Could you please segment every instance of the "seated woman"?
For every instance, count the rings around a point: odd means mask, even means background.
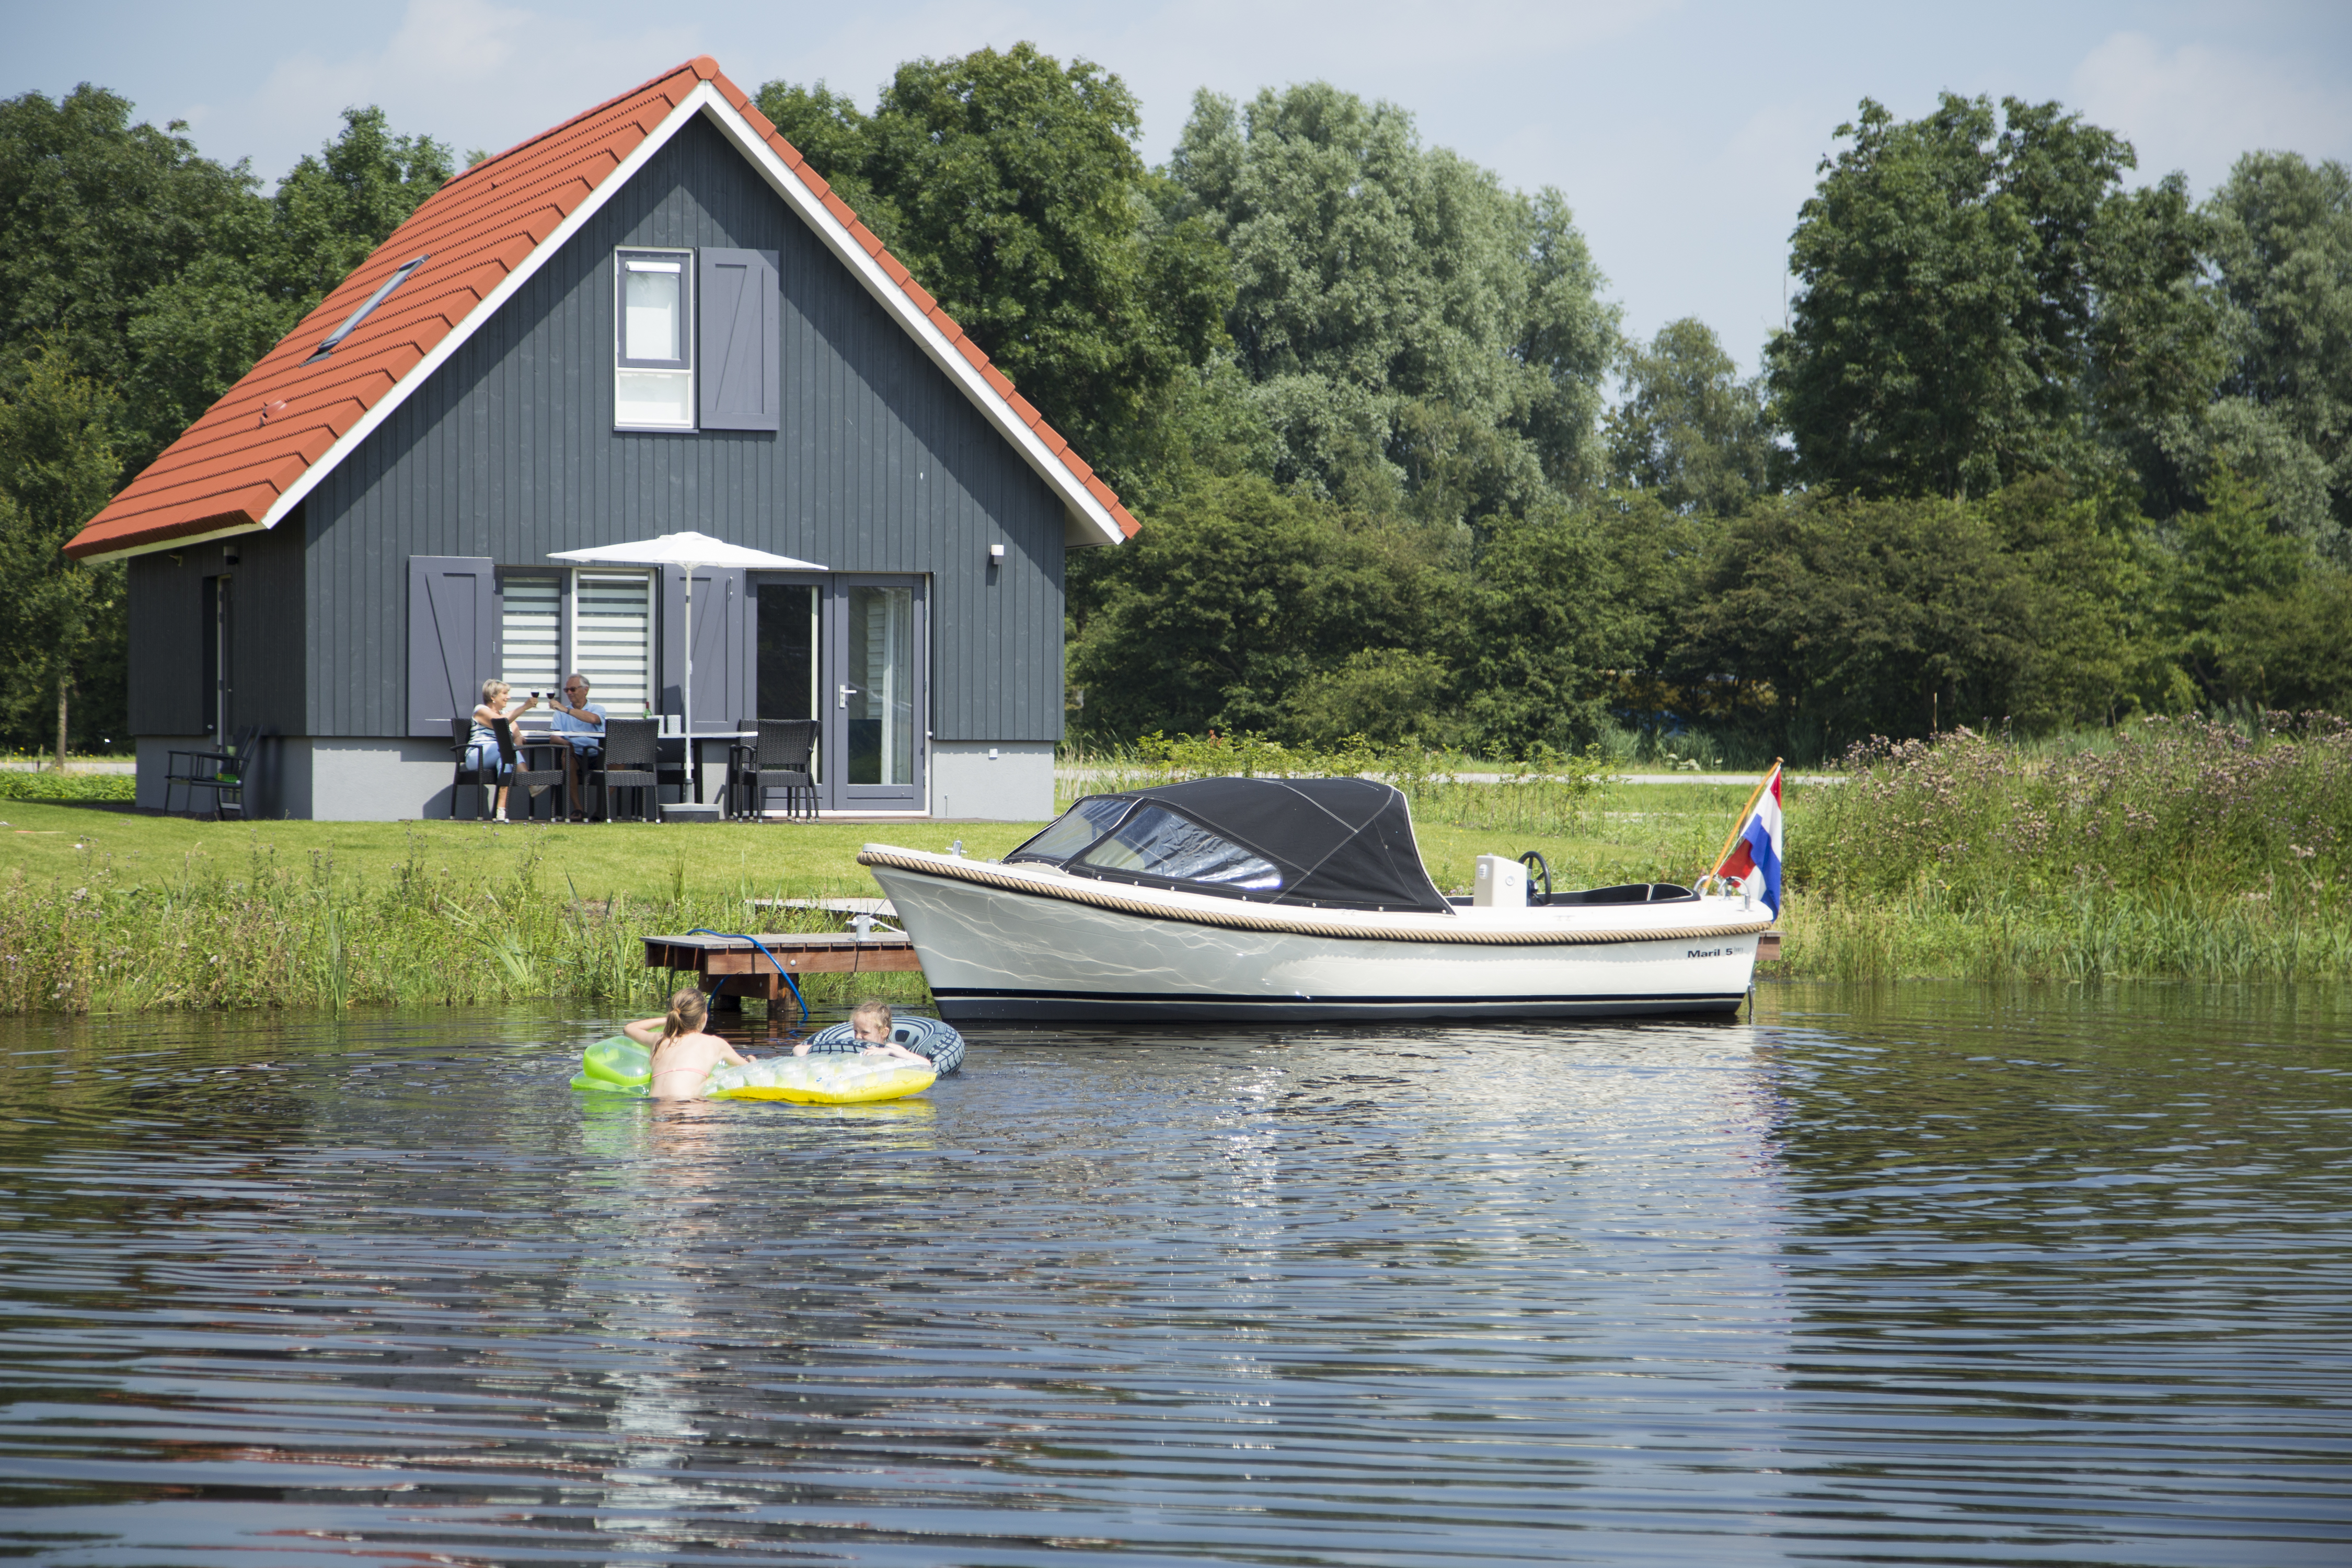
[[[497,792],[495,821],[507,822],[508,785],[513,769],[505,762],[493,725],[501,717],[511,722],[538,704],[538,698],[528,698],[510,707],[505,705],[512,689],[504,681],[493,678],[483,681],[480,704],[472,711],[466,763],[469,769],[494,773],[500,780]]]
[[[699,990],[686,988],[674,993],[666,1016],[629,1022],[622,1026],[626,1037],[651,1048],[648,1097],[658,1100],[689,1100],[700,1097],[713,1068],[722,1061],[747,1066],[751,1063],[719,1037],[702,1032],[707,1019],[707,1005]]]

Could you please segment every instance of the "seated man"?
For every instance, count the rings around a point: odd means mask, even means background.
[[[584,766],[592,769],[602,750],[606,713],[604,706],[589,702],[590,682],[576,671],[564,679],[562,697],[550,700],[553,711],[551,734],[567,746],[567,765],[573,821],[583,818],[582,773]]]

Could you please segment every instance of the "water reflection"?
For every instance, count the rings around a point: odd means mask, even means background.
[[[2014,997],[1916,988],[1766,992],[1751,1023],[1477,1030],[989,1036],[925,1100],[867,1108],[601,1101],[562,1087],[593,1026],[534,1013],[11,1026],[0,1104],[1,1543],[56,1563],[321,1562],[429,1552],[445,1561],[699,1562],[813,1555],[853,1563],[1804,1561],[2332,1563],[2352,1544],[2340,1431],[2347,1394],[2346,1017],[2324,998],[2147,993]]]

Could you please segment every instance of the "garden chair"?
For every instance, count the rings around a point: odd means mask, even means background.
[[[608,821],[613,819],[612,798],[614,790],[636,790],[639,819],[651,820],[660,779],[657,748],[657,721],[652,719],[607,719],[605,725],[605,741],[599,765],[587,774],[583,787],[599,791],[600,815]]]
[[[467,716],[451,719],[452,746],[456,768],[451,793],[449,818],[456,821],[458,791],[471,784],[481,791],[478,819],[490,816],[498,779],[495,768],[469,766],[471,721]]]
[[[756,737],[750,744],[739,743],[730,747],[727,795],[730,815],[755,820],[764,817],[769,791],[784,790],[786,816],[800,817],[804,805],[805,821],[816,819],[816,795],[812,767],[820,723],[812,720],[756,720]]]
[[[163,808],[168,815],[173,809],[173,788],[177,784],[188,790],[188,809],[194,811],[193,795],[196,787],[215,787],[216,812],[220,807],[219,775],[225,772],[241,781],[244,775],[237,766],[239,757],[251,746],[260,728],[257,724],[242,727],[226,751],[173,751],[168,752]],[[237,805],[242,816],[241,792]]]

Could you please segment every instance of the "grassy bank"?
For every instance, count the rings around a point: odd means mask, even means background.
[[[478,824],[209,823],[71,805],[5,802],[0,814],[0,1011],[128,1011],[146,1008],[478,1003],[552,995],[598,1003],[653,1002],[665,976],[642,970],[638,937],[656,931],[810,929],[822,918],[750,909],[748,900],[873,894],[875,887],[854,856],[876,838],[936,849],[959,837],[971,855],[999,857],[1034,831],[1034,824],[495,826]],[[1422,821],[1423,856],[1441,888],[1466,888],[1477,853],[1541,850],[1562,886],[1696,873],[1746,793],[1738,787],[1655,786],[1585,795],[1563,805],[1494,792],[1454,821]],[[812,1002],[876,993],[922,1001],[920,976],[812,980]]]
[[[1790,816],[1790,971],[1823,978],[2181,978],[2217,981],[2339,979],[2352,976],[2352,907],[2346,878],[2352,848],[2352,730],[2336,717],[2272,715],[2241,727],[2195,719],[2148,721],[2068,749],[2017,747],[1962,730],[1928,742],[1877,743],[1850,756],[1845,785],[1816,793]]]
[[[880,835],[935,847],[960,835],[972,854],[1001,855],[1028,832],[1016,826],[495,826],[475,824],[209,823],[70,806],[6,802],[0,815],[0,1011],[130,1011],[148,1008],[479,1003],[531,997],[651,1005],[667,977],[644,969],[638,938],[654,931],[812,929],[823,917],[749,908],[751,899],[871,894],[873,884],[854,860],[858,845]],[[812,1002],[872,994],[922,1001],[920,975],[813,979]]]
[[[649,1006],[666,978],[641,968],[641,935],[690,928],[787,930],[823,921],[749,908],[750,900],[873,893],[855,853],[873,838],[1000,857],[1034,829],[1024,824],[505,826],[474,824],[210,824],[83,805],[5,801],[0,814],[0,1011],[475,1003],[548,996]],[[1793,977],[2289,980],[2351,977],[2352,731],[2330,720],[2235,729],[2196,721],[2147,723],[2071,747],[2021,748],[1968,733],[1857,752],[1839,784],[1789,789],[1790,863],[1783,974]],[[1655,879],[1687,881],[1705,868],[1748,792],[1741,785],[1607,784],[1587,769],[1526,766],[1492,784],[1381,759],[1413,799],[1423,858],[1441,889],[1466,888],[1477,853],[1541,850],[1561,887]],[[813,1002],[877,993],[920,1003],[920,977],[813,981]],[[1174,776],[1166,762],[1087,779],[1087,792]]]

